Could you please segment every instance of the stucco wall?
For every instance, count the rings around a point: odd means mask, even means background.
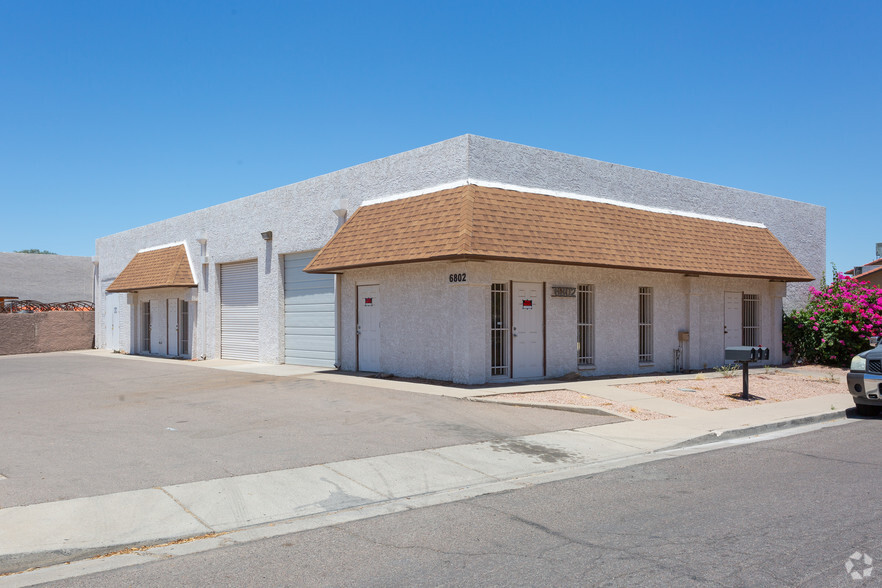
[[[595,367],[584,372],[596,375],[631,374],[673,371],[679,331],[690,331],[690,342],[683,347],[685,369],[703,369],[724,364],[723,313],[725,291],[758,294],[760,302],[760,342],[771,349],[771,363],[781,363],[780,314],[783,285],[762,280],[699,277],[693,278],[675,274],[519,263],[483,262],[436,262],[354,270],[343,275],[340,294],[342,302],[341,367],[346,370],[356,370],[356,290],[359,285],[379,284],[381,355],[381,371],[407,377],[422,377],[473,384],[494,380],[490,373],[490,285],[495,282],[545,282],[545,333],[546,376],[553,377],[577,371],[577,298],[552,297],[551,286],[595,285]],[[644,366],[638,362],[638,293],[641,286],[653,287],[653,363]],[[450,283],[449,274],[466,273],[467,283]]]
[[[260,362],[279,363],[284,361],[283,279],[280,265],[281,255],[317,249],[324,245],[340,225],[334,211],[342,203],[352,212],[363,200],[406,191],[428,188],[451,179],[467,177],[467,138],[465,136],[307,180],[98,239],[95,250],[99,260],[99,289],[102,294],[140,249],[184,240],[197,265],[197,280],[203,281],[207,274],[202,311],[208,319],[205,338],[196,351],[209,357],[218,357],[220,352],[219,329],[210,327],[219,324],[219,264],[258,258],[259,271],[260,323]],[[100,346],[104,346],[104,327],[103,296],[99,296],[96,309],[99,319],[95,329]],[[197,240],[199,231],[205,231],[207,262],[203,267],[200,260],[201,248]],[[274,238],[266,243],[259,234],[271,230]]]
[[[93,266],[91,258],[87,257],[40,254],[0,253],[0,296],[15,296],[23,300],[36,300],[42,302],[65,302],[82,300],[93,301]]]
[[[0,355],[49,352],[82,349],[89,349],[93,347],[95,312],[54,311],[52,312],[0,314]]]
[[[278,364],[284,361],[284,284],[281,260],[284,254],[319,249],[340,225],[334,210],[343,206],[351,213],[364,201],[473,179],[550,190],[558,190],[765,223],[811,272],[819,276],[824,266],[825,210],[820,207],[792,201],[485,138],[466,135],[438,143],[98,239],[95,246],[99,264],[96,336],[99,346],[105,347],[104,291],[140,249],[184,241],[194,261],[200,288],[199,317],[206,329],[195,349],[195,356],[220,357],[219,264],[257,258],[259,271],[259,360]],[[121,309],[121,346],[131,353],[131,309]],[[788,304],[799,304],[807,287],[791,287]],[[467,288],[460,302],[474,305],[475,293]],[[273,241],[263,241],[260,232],[273,231]],[[204,252],[197,239],[201,232],[207,240]],[[432,328],[446,329],[440,322],[431,324]]]

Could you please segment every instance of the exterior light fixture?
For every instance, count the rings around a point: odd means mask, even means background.
[[[264,240],[269,241],[273,239],[272,231],[261,232],[261,236]]]

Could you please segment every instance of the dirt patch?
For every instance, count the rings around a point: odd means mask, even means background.
[[[528,403],[543,403],[578,406],[595,407],[617,414],[626,418],[637,420],[652,420],[670,418],[669,416],[637,407],[627,403],[618,402],[566,389],[521,393],[502,394],[492,396],[493,399],[507,402]]]
[[[778,402],[846,392],[845,381],[846,370],[821,366],[805,366],[796,371],[765,370],[759,369],[749,372],[749,390],[752,404]],[[721,410],[747,405],[741,398],[742,388],[742,374],[739,370],[733,372],[731,377],[720,377],[686,380],[668,380],[663,377],[653,382],[638,384],[626,384],[617,387],[707,410]]]

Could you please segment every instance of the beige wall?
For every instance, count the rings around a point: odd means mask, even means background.
[[[0,355],[49,352],[82,349],[89,349],[93,347],[95,313],[76,311],[52,311],[54,312],[0,314]]]

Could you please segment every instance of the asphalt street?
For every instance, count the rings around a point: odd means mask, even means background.
[[[866,420],[800,435],[668,459],[599,474],[380,517],[63,581],[60,586],[396,586],[552,585],[559,586],[861,586],[882,585],[882,568],[870,570],[865,557],[882,558],[882,517],[877,498],[882,475],[882,455],[874,449],[882,443],[882,421]],[[849,573],[870,574],[855,581]]]
[[[90,496],[262,472],[602,424],[622,420],[614,417],[498,405],[370,387],[361,377],[358,384],[332,383],[294,377],[281,377],[202,368],[178,362],[60,353],[0,356],[0,508]]]

